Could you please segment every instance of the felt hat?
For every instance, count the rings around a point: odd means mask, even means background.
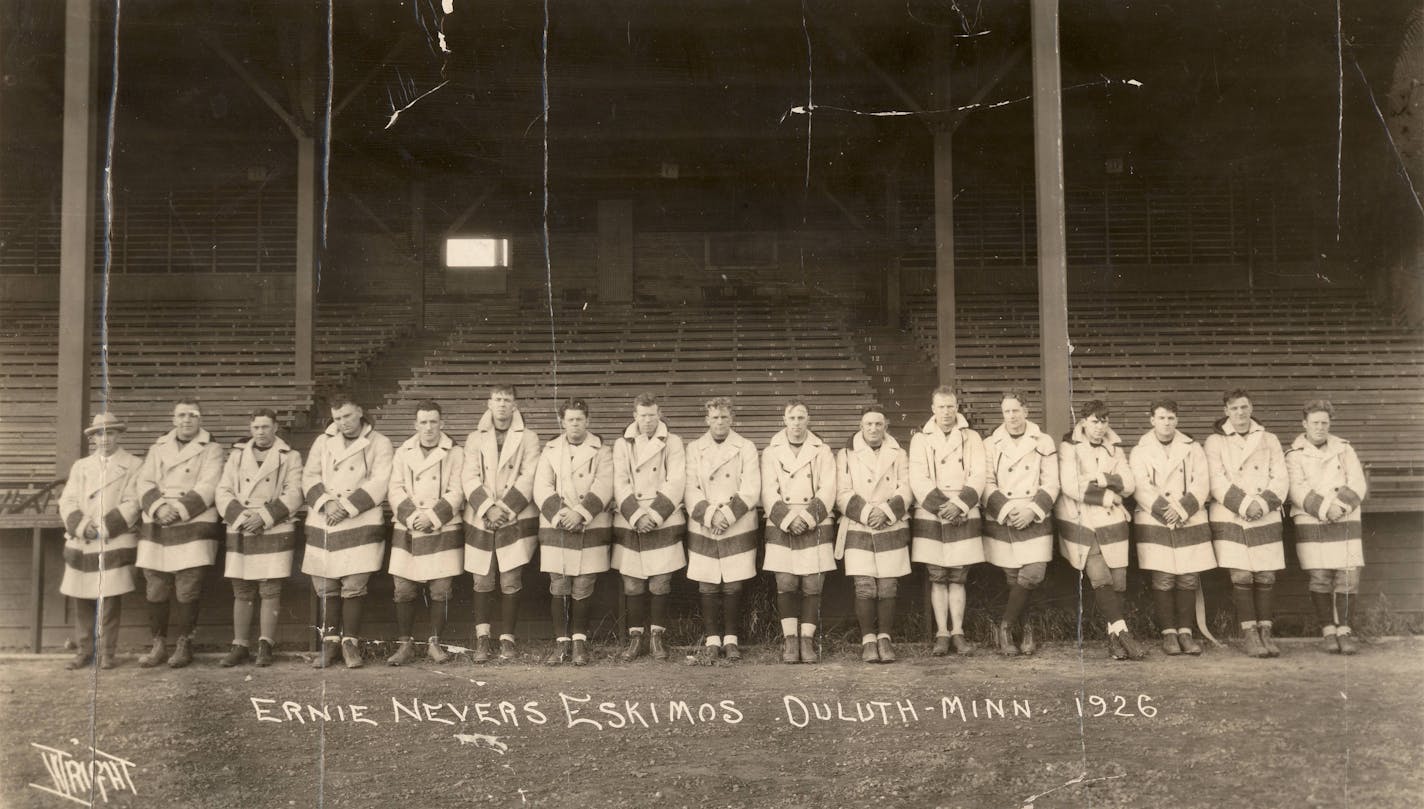
[[[92,435],[101,431],[117,431],[121,432],[126,431],[126,425],[119,419],[110,413],[105,412],[94,415],[90,426],[83,431],[86,436]]]

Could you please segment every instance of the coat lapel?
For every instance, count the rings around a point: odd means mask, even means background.
[[[740,436],[733,431],[728,436],[720,445],[708,435],[703,438],[705,450],[701,455],[700,466],[704,480],[709,480],[718,469],[730,460],[738,455],[738,446],[740,442]]]
[[[489,449],[488,458],[494,461],[488,469],[491,474],[508,461],[517,453],[523,437],[525,426],[520,412],[515,410],[502,447],[497,449],[495,429],[491,418],[487,426],[483,418],[480,426],[482,431],[488,429],[488,439],[487,444]],[[487,412],[484,418],[488,418]]]
[[[238,493],[245,502],[260,483],[278,470],[280,466],[282,452],[290,448],[282,439],[277,438],[268,450],[262,463],[257,468],[249,483]],[[242,466],[256,465],[254,449],[250,441],[242,446]]]

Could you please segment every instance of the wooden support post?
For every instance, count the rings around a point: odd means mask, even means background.
[[[97,115],[96,91],[98,51],[97,28],[98,15],[95,0],[68,0],[66,9],[60,270],[59,320],[56,421],[57,448],[54,475],[64,478],[73,462],[84,455],[87,448],[83,434],[90,397],[90,361],[93,290],[95,154]]]
[[[297,169],[297,212],[295,299],[295,381],[300,385],[314,384],[314,326],[318,279],[317,274],[316,213],[317,209],[316,188],[317,153],[315,139],[308,134],[297,137],[298,164]]]
[[[1058,30],[1058,0],[1031,0],[1033,97],[1037,222],[1037,259],[1040,326],[1041,377],[1044,401],[1044,426],[1048,435],[1057,436],[1066,432],[1072,425],[1067,309],[1065,198],[1062,146],[1061,82]]]
[[[31,644],[32,652],[38,654],[42,651],[44,600],[44,584],[43,529],[37,525],[32,530],[31,611],[32,633]]]

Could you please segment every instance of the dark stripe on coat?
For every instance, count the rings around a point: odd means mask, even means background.
[[[83,573],[98,573],[101,568],[101,555],[103,571],[114,571],[123,567],[131,567],[136,563],[137,549],[132,547],[107,550],[102,553],[97,552],[98,542],[94,543],[95,552],[86,552],[71,546],[65,547],[63,553],[64,562],[67,567]]]
[[[725,535],[719,538],[689,532],[688,537],[688,551],[704,557],[717,559],[730,557],[756,549],[758,542],[757,532],[753,530],[733,535]]]

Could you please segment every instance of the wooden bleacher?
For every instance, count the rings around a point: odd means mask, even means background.
[[[1354,443],[1374,488],[1366,508],[1395,511],[1424,509],[1424,335],[1395,325],[1360,292],[1334,290],[1286,290],[1269,292],[1213,291],[1150,293],[1099,293],[1076,295],[1068,301],[1074,404],[1100,397],[1111,404],[1115,429],[1129,442],[1148,429],[1147,404],[1160,394],[1178,400],[1182,429],[1204,438],[1222,413],[1220,394],[1236,386],[1252,391],[1256,417],[1288,445],[1299,433],[1299,407],[1310,398],[1327,398],[1337,407],[1332,430]],[[1039,328],[1036,298],[1028,295],[960,295],[957,300],[956,340],[957,384],[964,392],[965,404],[981,416],[981,429],[997,423],[997,395],[1007,387],[1022,387],[1036,396]],[[913,296],[908,307],[909,325],[924,355],[932,359],[937,355],[933,297]]]

